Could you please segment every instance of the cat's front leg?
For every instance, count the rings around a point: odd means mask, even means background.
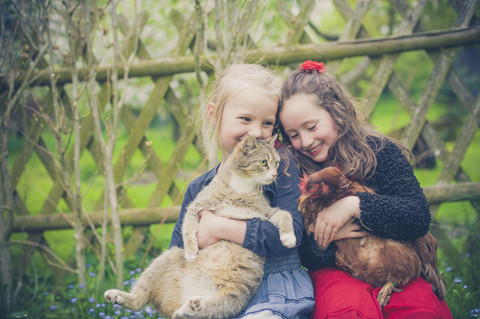
[[[284,210],[278,209],[269,220],[271,223],[277,227],[279,231],[280,239],[283,245],[288,248],[293,248],[296,244],[296,238],[293,227],[293,219],[290,213]]]
[[[198,255],[198,247],[197,234],[199,221],[199,217],[195,207],[189,207],[185,215],[182,228],[182,234],[184,243],[184,247],[185,259],[188,261],[192,261],[196,259]]]

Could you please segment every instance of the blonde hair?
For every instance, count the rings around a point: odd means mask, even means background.
[[[282,83],[280,77],[275,74],[271,71],[257,64],[234,64],[227,67],[213,84],[210,93],[200,109],[200,113],[202,121],[202,140],[205,152],[210,161],[216,162],[218,154],[218,148],[220,144],[220,138],[219,133],[221,129],[223,112],[226,104],[230,99],[242,90],[246,88],[255,88],[264,91],[265,94],[273,98],[277,101],[280,99]],[[209,120],[206,110],[209,103],[214,103],[213,121]]]
[[[278,119],[278,115],[285,101],[296,94],[306,94],[313,97],[313,102],[328,112],[334,121],[338,131],[338,137],[335,143],[329,150],[329,157],[333,162],[341,165],[347,176],[354,176],[360,180],[367,178],[375,171],[377,165],[376,154],[384,145],[385,141],[389,139],[400,147],[409,160],[413,158],[409,149],[375,130],[367,121],[364,116],[357,111],[355,105],[355,100],[347,95],[341,85],[331,76],[325,73],[317,72],[307,72],[300,69],[293,72],[285,82],[282,88],[282,94],[277,112],[277,123],[279,132],[286,143],[291,144]],[[300,171],[308,174],[321,168],[321,164],[317,163],[296,151],[295,153],[300,167]],[[370,146],[372,142],[376,144],[375,149]]]

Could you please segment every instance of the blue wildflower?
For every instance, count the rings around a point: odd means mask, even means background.
[[[452,271],[452,267],[447,267],[446,270],[447,272],[451,272]]]
[[[142,269],[141,268],[137,268],[136,271],[138,273],[142,272]]]
[[[95,302],[95,298],[93,297],[91,297],[87,300],[91,303],[94,303]]]
[[[128,273],[132,276],[135,275],[136,271],[135,273],[135,270],[133,270]]]
[[[121,313],[121,311],[120,310],[116,310],[114,313],[117,315],[120,315]]]
[[[84,288],[84,285],[79,285],[79,288],[82,289]]]
[[[76,286],[74,284],[70,284],[68,287],[70,289],[72,289]]]
[[[96,275],[94,272],[89,272],[88,275],[93,278],[97,276]]]
[[[74,303],[76,303],[77,299],[77,297],[73,297],[72,299],[71,297],[71,301],[72,305]]]
[[[105,318],[105,313],[104,312],[100,312],[99,315],[99,316],[103,318],[104,316]]]
[[[150,314],[154,312],[154,310],[151,306],[147,305],[149,306],[145,307],[145,312],[146,310],[147,314]]]
[[[455,277],[453,281],[453,283],[462,283],[462,280],[460,279],[461,278]]]
[[[56,305],[52,305],[51,307],[50,305],[50,310],[54,310],[58,309],[58,306]]]

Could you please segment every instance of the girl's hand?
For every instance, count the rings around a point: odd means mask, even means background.
[[[368,233],[361,231],[360,225],[359,227],[355,222],[355,219],[352,218],[352,219],[339,229],[335,236],[334,241],[343,239],[352,238],[359,238],[364,236]],[[327,246],[323,246],[317,245],[320,250],[320,251],[324,251],[327,249],[328,245]]]
[[[353,218],[360,218],[360,210],[359,205],[360,201],[357,196],[349,196],[339,200],[332,205],[326,208],[317,215],[315,227],[314,238],[319,246],[328,246],[336,237],[339,230]],[[350,229],[346,229],[343,231],[351,231],[351,227]]]
[[[352,218],[352,219],[339,229],[335,236],[334,240],[338,240],[350,238],[359,238],[364,236],[368,234],[364,231],[362,231],[360,226],[359,226],[355,223],[356,219]]]
[[[203,249],[219,241],[221,239],[215,236],[216,225],[218,216],[216,216],[212,211],[208,210],[204,210],[199,212],[199,224],[197,234],[197,240],[199,249]]]

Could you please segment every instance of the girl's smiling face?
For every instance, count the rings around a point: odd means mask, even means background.
[[[330,114],[323,108],[314,103],[314,96],[306,94],[296,94],[285,101],[279,115],[279,117],[285,132],[289,137],[294,149],[309,157],[317,162],[329,161],[328,152],[337,139],[338,135],[338,130]]]
[[[272,136],[278,104],[277,106],[277,100],[267,94],[262,90],[252,87],[246,87],[240,91],[226,102],[222,115],[219,135],[220,139],[220,147],[222,151],[222,161],[224,161],[233,150],[236,144],[248,136],[254,136],[260,139],[265,139]]]

